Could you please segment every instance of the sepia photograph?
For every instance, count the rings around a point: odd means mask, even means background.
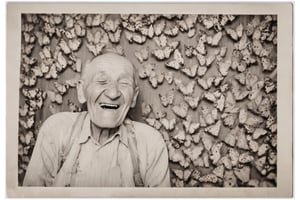
[[[164,12],[154,8],[150,11],[129,9],[112,10],[95,12],[88,3],[83,5],[87,8],[79,12],[80,3],[72,10],[65,4],[55,4],[66,11],[48,8],[43,12],[39,9],[28,10],[29,4],[10,4],[11,10],[17,11],[14,15],[20,26],[12,32],[20,38],[13,42],[19,43],[19,48],[13,52],[16,65],[14,72],[15,96],[14,131],[8,140],[15,144],[6,148],[13,149],[17,160],[11,162],[15,170],[6,173],[13,174],[10,185],[17,191],[12,190],[12,196],[23,196],[22,191],[39,191],[35,196],[53,197],[50,191],[58,190],[57,197],[97,196],[95,192],[88,193],[89,189],[101,188],[116,191],[123,188],[132,192],[123,196],[151,196],[150,186],[159,192],[155,196],[173,196],[177,192],[187,189],[206,191],[222,188],[221,196],[249,197],[258,195],[267,196],[262,193],[254,194],[262,188],[271,196],[290,196],[292,189],[292,151],[291,106],[284,102],[291,102],[292,88],[284,87],[292,82],[287,78],[292,75],[291,47],[288,42],[283,46],[278,34],[282,31],[291,36],[291,26],[284,30],[279,23],[283,18],[279,8],[283,5],[283,13],[292,10],[290,4],[274,4],[274,11],[257,13],[249,7],[248,12],[235,12],[230,9],[219,12],[201,12],[176,9],[176,3]],[[134,193],[136,187],[144,187],[145,194]],[[282,58],[284,48],[291,54]],[[98,196],[114,197],[111,193],[104,193]],[[82,191],[81,195],[75,196],[74,190]],[[281,188],[284,192],[271,194]],[[282,170],[282,162],[288,167]],[[263,8],[259,3],[253,5]],[[283,67],[287,74],[281,73]],[[285,119],[291,120],[285,124]]]

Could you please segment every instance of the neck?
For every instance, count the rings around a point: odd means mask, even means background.
[[[98,140],[98,143],[102,145],[103,144],[115,133],[118,131],[119,127],[115,128],[103,128],[99,127],[92,122],[91,123],[91,130],[92,136],[97,142]]]

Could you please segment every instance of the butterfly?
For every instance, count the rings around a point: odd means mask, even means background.
[[[26,129],[30,129],[33,128],[35,122],[34,117],[35,116],[31,116],[29,117],[24,120],[23,119],[19,119],[19,122],[22,127]]]
[[[54,82],[54,85],[59,94],[63,95],[67,92],[69,88],[68,84],[65,83],[63,84],[56,82]]]
[[[63,100],[62,95],[53,91],[49,91],[51,90],[47,91],[47,96],[49,97],[51,102],[59,104],[62,104]]]
[[[191,81],[185,85],[186,84],[183,84],[182,80],[175,78],[174,77],[174,82],[177,89],[184,95],[191,95],[194,91],[195,83],[194,79],[193,81]]]
[[[77,105],[69,100],[68,101],[68,108],[70,112],[80,112],[81,110],[81,108]]]
[[[165,130],[170,131],[174,130],[176,123],[176,118],[173,118],[169,120],[166,118],[161,118],[160,121],[162,125],[165,129]]]
[[[125,31],[125,36],[129,43],[133,43],[134,42],[138,44],[144,44],[142,43],[146,42],[146,36],[142,35],[138,33],[134,32]]]
[[[235,30],[231,28],[227,27],[226,26],[225,31],[230,37],[232,39],[235,41],[236,41],[240,38],[241,38],[243,34],[243,30],[244,28],[242,24],[240,23],[236,28]]]
[[[201,98],[200,97],[199,95],[195,97],[191,96],[184,96],[184,99],[193,110],[197,109],[198,106]]]
[[[185,68],[181,68],[181,72],[182,72],[186,75],[191,78],[194,78],[196,75],[198,68],[198,64],[195,64],[188,68],[184,67]]]
[[[184,154],[188,156],[192,161],[194,161],[201,155],[203,150],[204,150],[203,146],[199,145],[192,145],[191,147],[183,150]]]
[[[78,82],[78,80],[76,79],[69,79],[65,81],[65,84],[69,85],[67,86],[70,87],[75,88],[77,86]]]
[[[236,127],[232,129],[228,132],[223,140],[226,144],[232,147],[234,147],[236,143],[236,140],[237,132],[241,130],[239,128],[237,125]]]
[[[75,39],[70,39],[68,42],[69,46],[72,51],[77,51],[82,43],[81,39],[77,38],[73,38]]]
[[[173,80],[173,72],[169,71],[164,73],[164,77],[168,84],[172,84]]]
[[[224,165],[220,165],[218,166],[211,172],[219,178],[223,178],[224,176]]]
[[[19,115],[22,117],[28,116],[27,115],[29,111],[29,107],[28,104],[25,103],[22,107],[19,107]]]
[[[120,55],[124,55],[124,50],[122,46],[118,45],[117,46],[109,48],[106,49],[107,52],[112,52]]]
[[[154,32],[154,28],[152,24],[149,26],[144,26],[140,27],[139,32],[140,30],[141,34],[152,39],[153,38],[155,34]]]
[[[213,36],[207,36],[207,44],[208,44],[214,47],[219,45],[220,40],[221,40],[223,35],[222,32],[218,32]]]
[[[274,70],[276,67],[276,62],[271,61],[270,59],[266,57],[262,57],[261,60],[262,65],[263,67],[263,71],[269,71],[269,72]]]
[[[23,34],[22,32],[25,43],[27,43],[31,44],[35,42],[36,40],[36,36],[27,32],[23,32]]]
[[[221,157],[221,149],[223,145],[223,143],[221,142],[216,142],[211,148],[210,154],[209,157],[214,165],[217,164],[217,163]]]
[[[161,19],[159,20],[157,20],[154,24],[153,26],[154,32],[156,36],[160,36],[163,32],[165,28],[166,24],[165,20]]]
[[[168,27],[167,29],[164,29],[164,34],[171,37],[174,37],[178,35],[179,29],[177,25],[176,25],[172,27]]]
[[[180,42],[178,41],[167,42],[167,40],[165,44],[164,44],[163,40],[159,40],[159,44],[160,48],[159,49],[155,49],[152,51],[152,55],[158,60],[161,61],[170,58],[171,55],[178,46],[179,46]],[[158,38],[163,38],[162,35]]]
[[[159,120],[155,119],[156,118],[146,118],[145,120],[147,124],[148,124],[158,130],[160,129],[162,125]]]
[[[215,101],[216,103],[217,98],[214,93],[210,92],[205,92],[203,96],[203,98],[210,102],[214,103]]]
[[[185,118],[187,116],[188,110],[188,104],[184,102],[182,102],[178,105],[176,105],[172,107],[172,111],[178,116],[182,118]]]
[[[22,55],[22,62],[26,64],[31,66],[37,63],[37,59],[33,57],[29,57],[26,55]]]
[[[150,63],[146,63],[148,64],[141,66],[143,67],[139,69],[139,77],[142,79],[149,77],[152,72],[154,71],[155,65],[156,64]]]
[[[215,102],[214,106],[220,111],[222,112],[224,110],[225,102],[225,96],[222,94]]]
[[[39,45],[42,47],[46,45],[49,45],[50,43],[50,39],[48,35],[42,32],[38,31],[34,33],[36,34],[35,35],[37,38]]]
[[[182,144],[183,144],[186,138],[185,132],[182,130],[178,130],[174,136],[173,135],[173,139],[174,139],[178,142]]]
[[[245,133],[244,129],[239,129],[241,130],[237,132],[237,136],[236,145],[237,147],[244,150],[248,150],[249,148]]]
[[[162,84],[164,79],[164,74],[160,71],[151,71],[149,77],[149,81],[151,85],[153,88],[157,88],[158,84]]]
[[[220,130],[221,126],[221,122],[219,119],[216,123],[205,128],[205,132],[206,132],[214,136],[218,137]]]
[[[118,28],[116,32],[109,32],[107,33],[110,41],[111,43],[115,44],[119,43],[121,38],[122,30],[121,28]]]
[[[199,85],[203,88],[201,89],[208,90],[210,88],[211,88],[212,85],[214,81],[215,77],[211,76],[212,77],[207,78],[207,80],[206,80],[202,78],[198,78],[197,81],[198,85]]]
[[[22,44],[21,48],[22,54],[29,55],[31,54],[35,46],[36,45],[30,44],[25,44],[27,45]]]
[[[26,86],[27,86],[31,87],[36,85],[37,81],[37,77],[33,75],[25,76],[27,75],[21,74],[21,78],[20,76],[21,83],[25,85]]]
[[[145,102],[142,102],[141,106],[142,112],[142,116],[144,117],[148,117],[152,111],[152,108],[150,104],[146,104]]]
[[[198,66],[197,73],[198,76],[201,77],[205,75],[207,71],[207,67],[205,66]]]
[[[149,48],[147,47],[148,48],[144,48],[139,51],[135,51],[134,56],[135,54],[135,56],[138,60],[141,64],[142,63],[147,60],[148,60],[149,54]]]
[[[78,37],[82,37],[86,35],[86,30],[85,25],[83,20],[77,20],[74,25],[74,29],[76,34]]]
[[[67,39],[75,39],[77,36],[75,32],[75,30],[73,27],[72,29],[65,31],[63,31],[63,32]]]
[[[189,120],[184,120],[182,123],[185,131],[187,132],[185,133],[193,134],[200,128],[200,124],[196,122],[192,122],[191,119],[187,119]]]
[[[70,48],[65,40],[61,39],[58,44],[58,46],[62,49],[63,53],[67,55],[71,53],[71,49]]]
[[[178,70],[180,68],[184,65],[184,60],[182,56],[182,55],[178,49],[175,49],[173,56],[174,56],[174,59],[165,63],[166,66],[170,68]]]
[[[34,30],[34,25],[31,23],[23,23],[21,29],[22,27],[22,31],[24,32],[28,32],[26,33],[32,32],[33,28]]]
[[[206,63],[206,57],[204,55],[197,53],[196,54],[194,50],[194,55],[196,56],[197,60],[200,65],[200,66],[204,66]]]
[[[63,55],[61,51],[60,51],[56,54],[58,55],[54,55],[56,60],[55,61],[56,70],[59,72],[66,68],[67,66],[67,61],[65,57]]]
[[[107,32],[111,32],[115,33],[118,30],[121,23],[120,19],[114,19],[116,20],[108,19],[104,21],[102,25],[105,31]]]
[[[222,76],[227,76],[229,69],[231,65],[231,60],[227,59],[229,60],[223,61],[221,61],[217,63],[219,67],[218,69]]]
[[[167,107],[168,105],[172,105],[174,100],[174,93],[175,95],[174,89],[171,89],[169,92],[164,95],[160,93],[159,94],[160,99],[161,103],[164,107]]]
[[[97,26],[98,26],[104,22],[106,18],[106,15],[104,14],[89,14],[88,16],[87,14],[86,20],[86,24],[88,27]]]
[[[192,46],[190,46],[184,45],[185,52],[185,56],[189,58],[192,58],[193,56],[194,47]]]
[[[211,66],[211,65],[215,59],[217,57],[215,55],[211,55],[207,57],[206,60],[206,66]]]

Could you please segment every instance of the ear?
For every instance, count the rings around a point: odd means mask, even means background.
[[[130,107],[133,108],[135,107],[137,100],[137,99],[139,92],[139,87],[135,87],[134,94],[131,105]]]
[[[84,102],[85,104],[86,100],[83,87],[83,80],[79,80],[77,84],[77,94],[79,103],[83,104]]]

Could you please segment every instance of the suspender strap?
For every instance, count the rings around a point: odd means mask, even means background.
[[[137,146],[137,142],[133,125],[131,121],[127,119],[125,122],[125,124],[128,130],[128,147],[130,152],[130,156],[132,161],[133,169],[133,176],[134,182],[136,187],[144,187],[144,185],[143,181],[141,177],[140,169],[139,165],[140,163]]]

